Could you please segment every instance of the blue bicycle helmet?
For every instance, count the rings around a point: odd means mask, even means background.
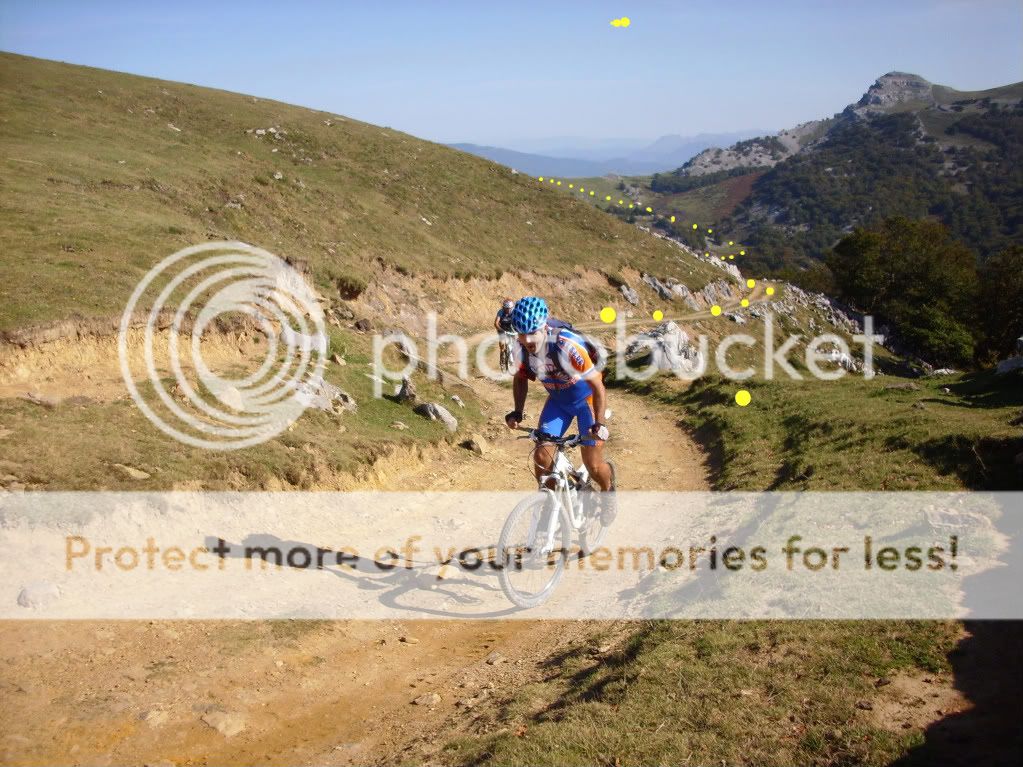
[[[549,311],[545,299],[531,296],[522,298],[515,304],[511,319],[512,325],[516,332],[524,334],[530,334],[536,332],[546,321],[549,315]]]

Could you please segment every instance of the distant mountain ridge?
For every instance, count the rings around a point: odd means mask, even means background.
[[[512,149],[468,143],[456,143],[449,146],[499,163],[531,175],[571,177],[592,177],[613,173],[621,175],[643,175],[673,169],[708,147],[757,135],[757,130],[685,136],[675,134],[663,136],[651,143],[638,146],[620,157],[592,148],[578,148],[564,147],[565,157],[518,151]],[[569,156],[568,152],[579,152]]]
[[[751,246],[750,261],[766,272],[808,266],[822,257],[840,237],[857,226],[870,226],[887,217],[936,218],[982,257],[1023,241],[1023,82],[976,92],[966,92],[932,83],[916,74],[890,72],[877,79],[860,99],[832,117],[809,122],[788,130],[701,152],[671,173],[654,175],[649,186],[660,195],[674,195],[672,206],[685,208],[687,196],[715,185],[736,184],[736,176],[756,174],[743,195],[735,198],[717,230]]]

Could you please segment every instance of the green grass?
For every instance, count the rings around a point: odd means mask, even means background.
[[[493,733],[478,739],[460,739],[449,744],[442,758],[449,764],[641,765],[646,764],[886,764],[920,742],[918,733],[896,734],[876,726],[856,704],[876,695],[875,680],[902,670],[948,671],[947,652],[953,648],[959,630],[951,623],[856,622],[750,622],[700,621],[644,623],[626,646],[609,657],[594,659],[588,646],[573,647],[550,663],[556,670],[553,679],[521,689],[500,714]]]
[[[955,490],[965,488],[997,490],[1022,489],[1023,481],[1014,457],[1023,451],[1023,439],[1019,427],[1011,424],[1023,407],[1022,377],[978,373],[916,380],[917,391],[885,390],[888,386],[907,383],[893,376],[879,376],[872,380],[850,375],[837,381],[753,380],[737,383],[707,376],[685,390],[665,385],[665,378],[631,387],[676,409],[706,445],[720,469],[715,478],[716,489],[767,490]],[[735,404],[733,395],[741,388],[751,392],[752,404],[742,409]]]
[[[550,676],[513,693],[480,738],[450,740],[442,756],[445,764],[557,764],[561,765],[722,764],[791,765],[888,764],[925,743],[923,732],[879,721],[866,711],[883,695],[875,684],[880,677],[947,675],[962,630],[956,622],[892,621],[658,621],[641,624],[624,648],[607,657],[594,657],[591,644],[574,647],[549,661]],[[920,390],[884,390],[887,385],[906,382],[887,375],[870,381],[849,377],[836,381],[749,381],[737,384],[708,376],[686,389],[664,376],[626,387],[661,402],[680,417],[712,453],[716,489],[916,490],[979,488],[1020,490],[1023,484],[1013,456],[1023,451],[1023,436],[1013,423],[1023,407],[1023,376],[997,378],[989,373],[917,380]],[[732,398],[739,387],[752,392],[752,405],[740,409]]]
[[[34,490],[166,490],[184,486],[190,489],[321,489],[335,487],[340,475],[351,474],[394,447],[430,444],[463,437],[485,421],[480,403],[465,386],[449,390],[417,373],[413,377],[421,400],[441,402],[459,419],[459,431],[452,436],[439,421],[430,421],[388,398],[373,398],[368,342],[365,338],[332,330],[332,348],[347,348],[346,366],[326,365],[325,379],[343,388],[357,400],[359,410],[338,416],[311,409],[302,414],[292,428],[265,443],[241,450],[218,452],[186,445],[166,436],[143,415],[132,400],[126,397],[110,402],[63,402],[51,410],[19,399],[0,399],[0,423],[10,432],[0,443],[0,475],[11,474]],[[112,465],[118,463],[133,466],[152,475],[146,480],[129,479]],[[140,388],[148,403],[157,402],[148,385]],[[457,392],[467,407],[458,409],[449,398]],[[399,431],[389,425],[399,419],[410,428]]]
[[[73,316],[107,317],[119,314],[136,283],[155,262],[183,247],[211,240],[242,240],[309,264],[315,283],[325,294],[366,283],[383,262],[416,274],[492,276],[515,269],[560,274],[580,265],[617,273],[625,265],[699,286],[718,276],[701,264],[679,265],[677,251],[563,192],[545,188],[536,179],[469,155],[395,131],[323,112],[237,94],[2,53],[0,59],[0,141],[4,148],[0,178],[0,229],[4,236],[4,279],[0,289],[0,333]],[[287,132],[280,140],[246,131],[272,127]]]

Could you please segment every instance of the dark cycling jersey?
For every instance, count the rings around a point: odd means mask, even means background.
[[[504,332],[513,332],[513,328],[511,322],[512,310],[506,310],[502,307],[497,313],[496,318],[498,321],[500,329]]]

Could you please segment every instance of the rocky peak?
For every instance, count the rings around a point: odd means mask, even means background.
[[[886,109],[901,103],[913,101],[931,101],[933,85],[928,81],[918,75],[901,72],[890,72],[877,79],[855,106],[859,108]]]

